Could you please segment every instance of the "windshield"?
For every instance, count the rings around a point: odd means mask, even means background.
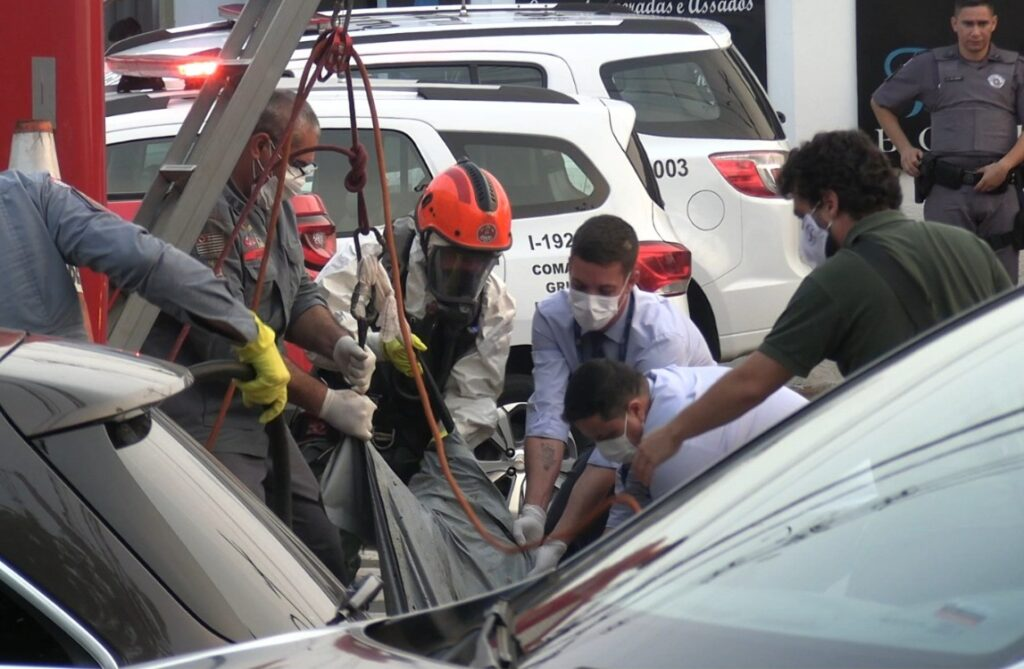
[[[319,626],[332,619],[343,596],[341,587],[256,498],[246,491],[172,421],[157,410],[127,420],[95,424],[40,438],[37,444],[46,457],[107,524],[178,599],[215,633],[235,641]]]
[[[868,373],[814,406],[788,425],[689,487],[678,491],[592,556],[570,565],[554,588],[529,590],[517,604],[517,633],[531,664],[573,667],[691,667],[810,666],[1001,667],[1024,655],[1024,340],[1024,303],[1019,296],[920,348]]]
[[[609,62],[601,67],[601,76],[610,97],[630,103],[637,111],[637,129],[640,133],[668,137],[765,140],[781,139],[783,134],[774,111],[753,75],[733,50],[715,50],[687,52]]]

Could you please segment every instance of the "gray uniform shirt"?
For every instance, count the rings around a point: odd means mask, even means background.
[[[0,271],[3,277],[3,292],[0,301],[0,327],[81,339],[85,336],[77,292],[66,265],[85,267],[107,274],[113,284],[125,291],[136,292],[178,319],[199,322],[206,320],[228,323],[250,340],[256,337],[255,323],[246,308],[233,297],[224,281],[216,278],[205,265],[151,235],[141,227],[128,223],[71,187],[43,173],[27,174],[16,171],[0,172]]]
[[[1018,53],[991,47],[987,60],[976,63],[961,59],[957,45],[921,52],[915,56],[881,85],[872,96],[876,103],[901,115],[909,111],[914,101],[920,101],[931,114],[931,150],[938,154],[966,159],[965,166],[974,167],[1006,155],[1018,139],[1017,125],[1024,122],[1024,65]],[[980,159],[971,163],[971,156]]]
[[[294,211],[286,201],[282,208],[274,246],[269,251],[270,255],[259,307],[256,311],[261,319],[277,333],[279,343],[290,324],[309,308],[327,305],[319,287],[310,280],[306,272]],[[268,214],[257,206],[243,224],[233,246],[227,256],[221,272],[232,294],[247,305],[252,306],[261,262],[266,250]],[[163,402],[162,409],[198,440],[205,443],[216,420],[227,384],[204,383]],[[237,391],[217,441],[215,452],[242,453],[263,457],[267,455],[268,443],[262,425],[258,424],[259,408],[245,408]],[[230,183],[222,193],[193,251],[198,259],[212,267],[229,239],[244,205],[244,198]],[[193,328],[176,361],[185,365],[216,359],[233,359],[228,340]],[[162,315],[143,348],[144,353],[166,358],[181,329],[181,322],[171,315]]]

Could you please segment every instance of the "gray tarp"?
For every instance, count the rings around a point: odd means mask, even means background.
[[[505,554],[483,540],[465,515],[443,475],[436,451],[426,452],[419,471],[405,486],[373,447],[347,439],[335,453],[321,477],[325,507],[333,523],[367,539],[375,536],[385,583],[386,603],[389,614],[422,609],[474,596],[524,579],[532,565],[532,559],[525,553]],[[503,498],[456,433],[444,438],[449,464],[463,492],[490,533],[511,544],[512,517]]]

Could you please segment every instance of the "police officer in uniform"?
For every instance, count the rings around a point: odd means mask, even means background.
[[[284,410],[289,374],[274,343],[273,333],[204,265],[133,224],[124,221],[77,190],[45,173],[27,174],[9,169],[0,173],[0,272],[4,277],[0,311],[0,327],[83,340],[86,336],[77,293],[67,266],[86,267],[106,274],[114,285],[126,292],[135,292],[180,320],[220,334],[225,344],[224,358],[236,357],[254,367],[257,378],[238,385],[246,401],[264,407],[260,419],[267,422]]]
[[[871,105],[878,121],[897,147],[904,171],[919,179],[919,197],[926,193],[924,218],[959,226],[974,232],[990,244],[1015,283],[1018,277],[1018,252],[1013,243],[1012,229],[1020,207],[1018,194],[1021,184],[1016,171],[1024,159],[1024,139],[1018,138],[1017,126],[1024,122],[1024,63],[1018,53],[994,47],[991,37],[998,23],[992,2],[986,0],[956,0],[951,24],[958,41],[956,45],[930,50],[917,55],[879,87],[872,96]],[[900,126],[897,115],[919,99],[931,113],[931,155],[925,156],[920,149],[914,148]]]
[[[306,274],[294,211],[288,202],[283,203],[273,246],[267,246],[268,224],[278,180],[275,175],[258,191],[257,200],[228,253],[221,271],[231,291],[248,305],[254,301],[262,258],[270,254],[257,313],[274,331],[279,344],[284,339],[332,360],[353,388],[332,390],[286,360],[292,378],[288,386],[289,400],[320,417],[345,434],[368,440],[375,406],[364,394],[376,363],[372,352],[364,351],[333,318],[320,291]],[[192,251],[195,257],[213,267],[229,239],[248,196],[255,190],[258,175],[266,168],[280,143],[294,103],[294,94],[279,91],[272,96]],[[273,485],[268,438],[258,421],[258,412],[236,396],[224,419],[212,453],[261,499],[267,499]],[[289,443],[294,531],[342,581],[350,582],[338,534],[327,518],[320,499],[319,485],[293,440]],[[201,443],[209,439],[228,384],[206,383],[179,394],[162,405],[164,410]],[[186,365],[224,357],[224,339],[193,328],[176,359]],[[172,312],[161,316],[142,350],[159,358],[168,356],[183,325]],[[320,133],[318,120],[308,104],[303,105],[292,139],[292,154],[317,145]],[[290,160],[284,191],[289,196],[302,191],[314,155],[307,153]]]

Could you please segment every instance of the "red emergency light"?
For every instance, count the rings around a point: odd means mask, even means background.
[[[211,49],[185,56],[160,54],[138,55],[111,55],[106,57],[106,66],[110,72],[118,75],[148,79],[177,79],[184,80],[186,88],[200,88],[205,80],[214,75],[225,65],[219,58],[220,49]]]
[[[220,62],[213,60],[202,60],[183,63],[177,66],[178,72],[182,78],[187,79],[207,78],[213,75],[217,70]]]

